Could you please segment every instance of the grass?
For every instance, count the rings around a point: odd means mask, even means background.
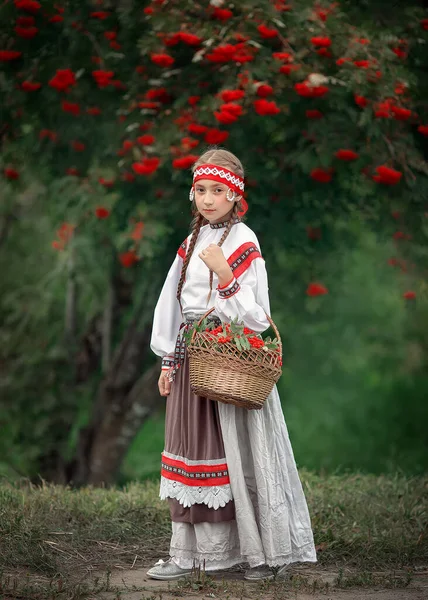
[[[158,499],[158,482],[132,483],[122,489],[83,488],[78,490],[43,483],[38,487],[24,481],[13,484],[5,482],[0,486],[0,581],[8,592],[8,598],[12,598],[10,576],[6,587],[8,574],[18,572],[47,577],[51,587],[51,597],[84,598],[85,587],[73,587],[73,596],[64,596],[63,591],[76,573],[98,572],[144,565],[168,555],[170,529],[168,505]],[[427,529],[428,477],[351,475],[319,476],[301,469],[300,474],[311,515],[320,566],[351,567],[358,571],[353,580],[343,576],[338,585],[361,585],[365,581],[373,581],[373,571],[405,569],[428,564],[428,534]],[[45,598],[28,592],[27,598]]]
[[[20,485],[0,485],[0,564],[3,568],[20,567],[50,575],[60,572],[70,571],[90,565],[94,568],[130,564],[136,555],[141,559],[150,559],[159,553],[166,552],[170,529],[167,504],[158,499],[158,485],[152,482],[130,485],[124,490],[96,488],[84,488],[77,490],[43,483],[39,488],[25,482]]]

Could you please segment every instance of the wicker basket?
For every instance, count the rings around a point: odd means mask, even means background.
[[[279,344],[279,351],[264,351],[255,347],[241,352],[232,341],[224,343],[221,351],[214,349],[208,337],[201,332],[194,330],[187,347],[189,362],[190,383],[192,391],[196,394],[207,398],[249,409],[261,409],[282,373],[280,364],[282,355],[282,342],[277,328],[270,317],[266,315],[278,338]],[[215,309],[211,308],[199,321],[198,326]]]

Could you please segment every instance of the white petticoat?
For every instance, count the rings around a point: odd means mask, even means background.
[[[170,555],[179,567],[185,569],[190,569],[194,566],[205,566],[205,570],[209,571],[229,568],[242,562],[236,520],[216,523],[203,522],[192,525],[188,523],[172,522],[172,535],[170,549]]]

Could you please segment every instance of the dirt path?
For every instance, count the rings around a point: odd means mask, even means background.
[[[150,579],[145,574],[151,565],[142,565],[137,562],[132,568],[116,568],[110,573],[103,571],[76,572],[64,589],[60,581],[53,583],[48,578],[21,570],[3,575],[0,587],[0,600],[37,599],[61,600],[65,592],[74,593],[73,597],[88,600],[175,600],[182,598],[197,600],[316,600],[428,600],[428,565],[415,568],[410,571],[366,572],[345,568],[341,569],[307,564],[296,564],[289,568],[287,575],[272,582],[249,583],[243,579],[243,570],[238,567],[229,571],[205,576],[203,572],[199,580],[194,576],[184,580],[165,582]]]
[[[202,585],[191,581],[182,581],[164,582],[150,579],[144,574],[150,566],[112,572],[110,577],[108,591],[101,591],[91,598],[102,600],[174,600],[178,598],[191,598],[195,600],[206,600],[215,598],[221,600],[249,599],[254,600],[313,600],[317,598],[337,600],[428,600],[428,567],[417,569],[410,573],[405,571],[374,573],[369,574],[348,569],[325,569],[308,565],[297,565],[290,568],[289,576],[273,582],[250,583],[244,580],[242,571],[237,570],[209,576]]]

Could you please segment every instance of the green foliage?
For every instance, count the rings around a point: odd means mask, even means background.
[[[427,406],[421,396],[426,385],[426,329],[427,305],[417,289],[417,300],[408,300],[405,305],[399,295],[405,284],[404,277],[411,280],[411,276],[403,273],[401,282],[388,262],[391,251],[390,243],[374,232],[361,231],[356,246],[341,249],[343,253],[316,259],[316,277],[325,282],[329,291],[328,295],[310,298],[302,305],[301,292],[296,283],[299,270],[304,266],[302,257],[295,256],[295,262],[290,262],[286,253],[276,255],[285,285],[273,296],[273,310],[278,316],[277,323],[284,340],[284,369],[279,388],[294,450],[299,464],[313,468],[339,472],[357,470],[379,473],[393,471],[398,468],[410,473],[423,473],[426,469],[427,436],[423,424],[428,417]],[[421,328],[415,331],[416,322]]]

